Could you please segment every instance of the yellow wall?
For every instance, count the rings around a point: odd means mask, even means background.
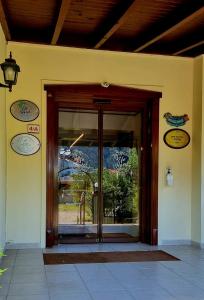
[[[202,127],[201,146],[201,158],[202,156],[201,165],[201,243],[203,248],[204,246],[204,105],[202,105]],[[202,55],[202,103],[204,103],[204,55]]]
[[[4,248],[5,242],[5,209],[6,203],[5,205],[6,199],[6,127],[5,122],[6,118],[5,109],[5,89],[1,88],[0,89],[0,249]],[[3,62],[5,58],[6,52],[6,43],[2,29],[0,25],[0,62]],[[2,74],[1,73],[0,82],[3,82]]]
[[[46,97],[43,87],[43,83],[96,83],[106,81],[116,84],[162,91],[163,95],[160,107],[160,131],[159,154],[159,243],[175,240],[186,241],[191,240],[191,193],[192,145],[180,150],[169,149],[163,142],[163,136],[166,130],[170,129],[163,117],[164,112],[170,112],[176,115],[187,113],[191,119],[184,127],[191,135],[192,123],[193,75],[193,59],[185,58],[119,53],[48,46],[21,44],[10,42],[7,51],[12,51],[13,55],[21,67],[18,84],[13,89],[13,93],[7,93],[7,141],[8,149],[7,153],[8,167],[7,181],[9,187],[7,197],[7,241],[13,243],[32,243],[44,245],[45,237],[45,209],[46,193],[45,189],[46,127]],[[28,99],[33,101],[39,106],[41,113],[39,118],[34,122],[41,125],[41,132],[39,136],[42,143],[41,151],[33,156],[27,157],[20,156],[13,152],[9,145],[11,138],[16,134],[26,131],[26,124],[16,120],[11,116],[9,111],[11,103],[19,99]],[[172,167],[174,178],[174,187],[166,187],[165,182],[166,167]]]
[[[201,155],[202,151],[202,137],[203,133],[202,128],[202,111],[203,107],[202,100],[202,94],[203,86],[202,88],[203,72],[203,60],[202,56],[195,58],[194,65],[194,89],[193,112],[193,128],[192,135],[193,133],[192,147],[193,151],[192,160],[192,208],[191,212],[192,224],[192,240],[200,244],[201,240],[201,196],[202,192],[201,185],[202,178],[201,177],[202,167],[201,169],[202,159]]]

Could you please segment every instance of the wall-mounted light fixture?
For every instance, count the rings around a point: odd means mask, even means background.
[[[3,71],[5,84],[0,83],[0,87],[10,88],[9,89],[10,93],[12,90],[12,86],[15,85],[16,85],[18,74],[19,71],[20,73],[20,68],[16,63],[16,62],[12,57],[11,51],[10,54],[9,58],[5,59],[5,62],[1,64],[0,63],[1,68]]]

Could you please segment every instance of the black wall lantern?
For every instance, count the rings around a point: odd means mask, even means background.
[[[11,51],[10,53],[10,57],[6,59],[4,63],[0,64],[1,68],[3,71],[5,84],[0,83],[0,87],[10,88],[9,89],[10,93],[12,90],[12,86],[16,84],[18,75],[18,72],[20,72],[20,68],[16,63],[16,62],[12,57]]]

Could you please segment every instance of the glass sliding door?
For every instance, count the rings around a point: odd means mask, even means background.
[[[102,232],[102,241],[119,241],[123,242],[130,241],[137,241],[139,236],[139,164],[141,133],[141,114],[114,112],[104,112],[103,117],[103,166],[102,195],[103,203]]]
[[[59,243],[77,243],[85,241],[96,242],[98,227],[98,196],[97,192],[98,186],[98,113],[93,111],[59,111],[58,143],[58,221]]]
[[[59,111],[58,144],[58,221],[59,243],[108,242],[120,242],[137,241],[139,236],[139,181],[141,133],[141,113],[130,113],[112,112],[76,110]]]

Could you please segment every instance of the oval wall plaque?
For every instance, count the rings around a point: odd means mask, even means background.
[[[39,151],[40,147],[40,142],[37,137],[31,134],[23,133],[21,134],[19,134],[13,137],[10,144],[11,144],[12,149],[17,153],[21,155],[25,155],[26,156],[34,154]]]
[[[164,136],[164,140],[165,144],[171,148],[176,149],[180,149],[186,147],[190,142],[190,137],[188,133],[184,130],[180,129],[171,129],[166,132]]]
[[[39,115],[39,109],[36,104],[28,100],[17,100],[11,105],[10,110],[11,113],[13,117],[20,121],[27,122],[29,122],[35,120]]]

